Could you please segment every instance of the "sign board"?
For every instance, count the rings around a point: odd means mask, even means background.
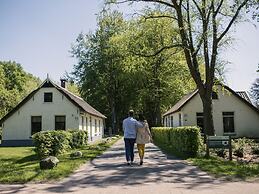
[[[208,138],[208,142],[209,148],[219,148],[228,149],[230,146],[230,137],[228,136],[209,136]]]

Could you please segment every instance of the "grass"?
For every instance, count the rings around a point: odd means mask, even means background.
[[[207,172],[212,175],[216,177],[222,177],[227,179],[228,180],[236,180],[234,179],[243,180],[248,180],[255,179],[259,178],[259,164],[241,164],[235,161],[227,161],[218,157],[211,157],[209,158],[199,157],[197,158],[191,158],[187,160],[191,162],[191,163],[197,166],[202,170]]]
[[[157,146],[165,153],[169,155],[174,155],[183,159],[187,159],[187,161],[194,165],[199,167],[200,169],[217,178],[223,178],[227,180],[251,180],[258,179],[259,177],[259,164],[242,164],[235,161],[229,161],[216,156],[212,156],[208,158],[202,157],[191,158],[187,158],[183,155],[178,153],[174,153],[171,148],[170,146],[156,143]]]
[[[83,157],[79,158],[70,158],[70,154],[73,150],[62,155],[58,156],[59,162],[58,166],[52,169],[48,170],[41,170],[39,166],[39,160],[33,150],[33,147],[0,147],[0,183],[15,183],[38,182],[43,182],[57,180],[61,179],[69,175],[81,165],[86,162],[100,155],[108,148],[119,139],[117,138],[106,143],[102,143],[91,145],[81,149],[77,149],[83,153]]]

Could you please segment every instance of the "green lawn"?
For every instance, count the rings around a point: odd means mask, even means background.
[[[41,170],[39,167],[39,161],[33,150],[33,147],[7,147],[9,148],[0,147],[0,183],[23,183],[31,181],[32,182],[41,182],[60,179],[69,175],[82,164],[92,159],[101,154],[109,147],[118,140],[118,138],[110,141],[111,142],[92,145],[85,148],[79,149],[83,153],[83,157],[79,158],[73,159],[69,156],[71,152],[58,156],[60,162],[56,168],[48,170]]]
[[[191,162],[191,163],[197,166],[201,169],[216,177],[223,177],[227,179],[228,180],[233,180],[238,179],[245,180],[258,179],[259,177],[259,164],[240,164],[234,161],[227,161],[222,159],[218,157],[211,157],[209,158],[192,158],[187,160]]]

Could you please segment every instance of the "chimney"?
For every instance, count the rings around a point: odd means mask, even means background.
[[[65,79],[60,79],[61,83],[61,87],[64,88],[66,88],[66,84],[67,80]]]

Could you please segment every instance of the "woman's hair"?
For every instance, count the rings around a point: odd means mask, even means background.
[[[144,121],[145,119],[143,115],[144,114],[139,114],[138,117],[139,121]]]

